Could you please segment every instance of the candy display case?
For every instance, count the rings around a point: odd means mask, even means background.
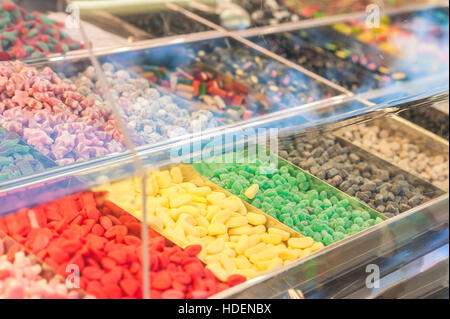
[[[10,55],[0,65],[0,260],[11,272],[0,274],[1,297],[129,298],[398,298],[439,296],[448,289],[448,66],[442,57],[448,56],[448,3],[405,4],[401,1],[387,2],[381,29],[392,27],[402,38],[397,53],[373,41],[358,25],[363,13],[334,10],[339,16],[331,16],[306,1],[234,1],[235,6],[214,10],[215,1],[175,2],[134,1],[128,6],[111,1],[76,1],[84,32],[78,31],[83,48],[32,56]],[[78,288],[66,290],[60,286],[70,264],[80,269]],[[25,2],[16,2],[29,11],[55,12],[67,23],[60,1],[35,9]],[[15,267],[30,267],[25,286],[16,287]],[[373,267],[378,269],[380,286],[367,285],[367,275]],[[5,38],[12,35],[8,26],[1,32],[2,50],[15,50]],[[99,41],[95,30],[109,33],[111,41]],[[425,50],[416,46],[424,31]],[[1,13],[2,23],[11,19],[11,12]],[[9,1],[3,7],[3,11],[15,11]],[[37,13],[32,13],[35,20],[46,21]]]

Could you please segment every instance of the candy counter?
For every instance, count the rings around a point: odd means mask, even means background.
[[[296,1],[266,1],[259,8],[254,1],[238,1],[214,10],[215,1],[203,1],[187,6],[181,1],[168,3],[133,1],[127,8],[111,1],[78,1],[84,32],[72,31],[67,49],[49,38],[57,19],[67,21],[54,4],[47,12],[27,14],[31,5],[4,1],[2,9],[2,60],[0,67],[0,252],[0,298],[128,298],[177,299],[190,298],[419,298],[438,295],[448,288],[448,58],[448,3],[403,5],[401,0],[387,3],[378,36],[361,27],[359,11],[328,18],[322,8],[305,3],[296,7]],[[15,41],[11,18],[36,20],[48,27],[36,27]],[[367,285],[367,266],[377,266],[380,286]],[[74,287],[60,284],[71,272],[73,266],[80,274]],[[30,49],[23,53],[15,47],[31,38]],[[96,30],[107,33],[112,42],[97,40]],[[425,38],[427,48],[414,50],[415,43]],[[417,26],[429,27],[423,36],[413,32]],[[403,40],[384,36],[392,30]]]

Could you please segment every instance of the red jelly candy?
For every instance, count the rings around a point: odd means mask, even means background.
[[[231,286],[234,286],[238,284],[242,283],[246,281],[246,278],[244,276],[236,274],[233,274],[227,278],[226,283]]]
[[[160,272],[153,276],[152,283],[152,287],[155,289],[161,290],[165,290],[171,288],[172,286],[172,281],[170,276],[168,272],[164,271],[160,271]]]
[[[106,216],[102,216],[101,218],[100,216],[100,225],[106,230],[107,230],[113,226],[113,224],[111,220],[111,219]]]
[[[187,246],[184,250],[186,253],[193,257],[197,256],[201,251],[202,247],[201,245],[189,245],[191,246]]]
[[[122,279],[124,280],[120,281],[120,287],[122,288],[126,295],[130,296],[134,296],[139,287],[140,286],[138,281],[134,279],[130,278],[126,279]]]
[[[82,275],[91,280],[96,280],[101,279],[104,274],[104,271],[98,268],[89,266],[90,267],[85,267],[83,270]]]

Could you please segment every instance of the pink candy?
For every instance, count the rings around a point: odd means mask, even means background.
[[[81,161],[115,152],[120,152],[124,150],[123,137],[111,114],[104,105],[98,105],[92,97],[86,97],[76,92],[76,86],[66,80],[62,80],[48,67],[41,71],[17,61],[13,62],[0,62],[0,125],[8,130],[19,134],[29,144],[61,165],[69,164],[77,161]]]
[[[79,291],[75,290],[68,290],[64,283],[63,278],[59,277],[54,277],[48,280],[41,276],[42,268],[40,264],[34,262],[22,251],[15,252],[12,263],[7,256],[6,245],[0,237],[0,299],[4,298],[8,299],[51,298],[59,298],[78,299],[83,297]]]

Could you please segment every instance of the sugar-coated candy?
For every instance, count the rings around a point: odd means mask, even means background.
[[[272,229],[265,235],[261,235],[261,239],[266,243],[274,244],[280,241],[287,241],[287,246],[293,249],[301,249],[310,253],[315,242],[319,242],[324,245],[329,245],[375,224],[377,219],[366,212],[352,207],[348,200],[333,196],[331,192],[326,190],[318,191],[305,174],[286,165],[282,165],[278,168],[270,164],[263,164],[259,159],[254,163],[227,163],[215,162],[213,157],[210,163],[203,163],[194,164],[198,171],[215,183],[285,224],[305,236],[307,238],[288,238],[287,234],[279,230]],[[250,234],[258,233],[257,228],[263,225],[264,221],[261,217],[249,212],[247,215],[248,223],[254,226]],[[255,184],[259,186],[255,195],[250,198],[246,195],[247,189]],[[357,222],[357,218],[363,214],[366,218],[363,223],[357,224],[358,228],[352,227]],[[248,233],[248,231],[239,227],[234,234]],[[314,248],[321,248],[317,244]]]
[[[18,61],[13,62],[0,62],[0,87],[2,91],[0,95],[0,125],[6,129],[16,133],[22,137],[24,141],[41,153],[62,165],[97,157],[124,150],[123,137],[114,118],[112,117],[111,110],[90,97],[86,97],[76,92],[77,88],[72,82],[60,78],[48,67],[41,70],[26,65]]]
[[[52,53],[64,53],[68,51],[83,48],[82,44],[74,40],[63,32],[64,22],[57,22],[36,11],[28,12],[24,9],[9,1],[4,1],[0,7],[0,61],[15,59],[20,59],[46,56]]]
[[[223,282],[232,283],[240,282],[248,278],[253,278],[265,272],[312,252],[312,248],[305,252],[306,248],[316,243],[310,238],[304,242],[303,248],[293,248],[288,245],[288,240],[292,237],[291,233],[283,229],[281,224],[270,225],[266,216],[260,212],[248,210],[244,203],[237,197],[228,195],[219,189],[215,190],[213,185],[199,175],[189,177],[189,170],[193,167],[183,166],[175,166],[168,170],[162,170],[149,173],[147,180],[147,217],[150,225],[171,240],[183,247],[187,246],[186,251],[195,250],[211,272]],[[108,191],[108,199],[116,203],[138,218],[142,219],[142,207],[140,199],[140,178],[121,181],[107,186],[98,187],[100,191]],[[157,285],[162,285],[168,280],[158,277]]]
[[[31,259],[23,250],[19,245],[10,240],[8,244],[5,239],[0,238],[0,299],[56,299],[76,299],[91,296],[85,296],[80,290],[68,290],[62,277],[58,276],[49,277],[43,275],[43,266],[36,260]]]
[[[351,147],[330,134],[319,137],[315,136],[299,137],[294,136],[283,138],[280,142],[280,150],[279,155],[312,174],[351,196],[355,196],[376,210],[389,217],[402,213],[428,200],[433,193],[420,185],[416,185],[403,174],[394,169],[367,160],[353,151]],[[371,139],[368,135],[364,139],[370,143]],[[334,226],[340,226],[340,222]],[[365,221],[362,225],[368,225]],[[350,136],[357,132],[353,131]]]

